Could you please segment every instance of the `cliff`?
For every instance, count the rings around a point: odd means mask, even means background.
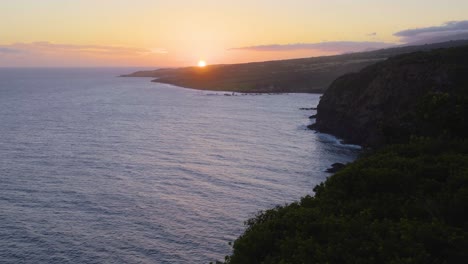
[[[460,99],[460,95],[466,95],[468,84],[468,45],[459,48],[441,49],[429,52],[420,52],[397,56],[368,67],[359,72],[345,75],[334,81],[322,97],[317,110],[316,124],[311,127],[322,132],[329,133],[342,138],[347,142],[369,146],[375,146],[387,143],[397,143],[405,140],[412,134],[424,135],[432,131],[416,131],[421,129],[424,117],[418,116],[418,111],[430,100],[443,100],[446,104],[445,108],[451,108],[455,107]],[[440,115],[447,111],[441,104],[434,114]]]
[[[349,141],[380,147],[369,149],[356,161],[346,166],[314,188],[315,195],[303,197],[300,201],[260,212],[254,217],[245,222],[246,231],[232,243],[233,253],[225,258],[225,264],[266,263],[464,263],[468,257],[468,125],[468,46],[457,48],[415,53],[396,57],[367,68],[359,73],[346,75],[336,80],[322,98],[318,108],[318,129],[341,136]]]

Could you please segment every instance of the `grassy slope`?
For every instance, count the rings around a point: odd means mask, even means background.
[[[443,47],[457,46],[468,43],[468,41],[455,41],[428,45],[393,48],[375,51],[341,55],[298,59],[250,63],[222,65],[210,65],[204,68],[192,67],[169,69],[162,69],[151,71],[142,71],[127,75],[124,77],[154,77],[156,82],[166,83],[184,87],[205,90],[210,90],[244,92],[263,92],[267,93],[286,92],[310,92],[320,93],[324,91],[334,79],[346,73],[359,71],[366,66],[394,55],[421,50],[428,50]]]

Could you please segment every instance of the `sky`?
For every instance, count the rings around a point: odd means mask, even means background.
[[[468,38],[468,0],[284,0],[79,0],[5,0],[0,2],[0,67],[126,67],[130,66],[153,67],[171,67],[196,65],[201,58],[209,64],[233,63],[307,57],[337,54],[382,48],[411,43],[419,44],[454,39]]]

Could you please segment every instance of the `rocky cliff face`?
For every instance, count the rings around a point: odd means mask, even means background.
[[[342,138],[347,142],[369,146],[376,146],[385,142],[389,136],[385,134],[385,129],[389,127],[404,126],[404,118],[417,110],[418,105],[423,97],[429,93],[452,94],[457,91],[468,88],[468,46],[458,48],[442,49],[429,52],[421,52],[397,56],[363,69],[361,72],[344,75],[333,82],[323,96],[318,106],[316,123],[312,128],[322,132],[329,133]]]

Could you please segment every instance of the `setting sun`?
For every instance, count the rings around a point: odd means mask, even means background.
[[[206,66],[206,62],[204,60],[200,60],[198,63],[198,67],[205,67]]]

